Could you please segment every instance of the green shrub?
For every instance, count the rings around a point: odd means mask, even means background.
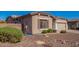
[[[66,33],[66,30],[61,30],[60,33]]]
[[[54,31],[52,29],[48,29],[47,32],[48,33],[50,33]]]
[[[51,29],[46,29],[48,30],[43,30],[42,32],[43,34],[48,33],[52,33],[54,31]]]
[[[43,30],[42,33],[44,34],[48,33],[47,30]]]
[[[15,43],[20,42],[21,39],[23,34],[21,31],[15,28],[5,27],[1,28],[0,29],[0,41],[3,42],[8,42]]]

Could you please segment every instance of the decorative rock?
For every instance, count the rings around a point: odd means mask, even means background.
[[[44,33],[45,37],[49,37],[46,33],[45,35]]]
[[[36,44],[43,45],[41,44],[45,44],[45,42],[43,41],[36,41]]]

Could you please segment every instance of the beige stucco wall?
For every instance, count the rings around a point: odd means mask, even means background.
[[[67,23],[67,21],[65,20],[57,19],[56,22],[62,22]]]
[[[48,25],[51,30],[52,28],[52,18],[48,16],[44,16],[34,15],[36,16],[32,16],[32,34],[42,33],[40,32],[43,32],[41,31],[46,29],[41,29],[39,27],[39,19],[43,19],[48,20]],[[49,28],[45,28],[47,29]]]
[[[68,29],[68,23],[66,23],[66,32]]]

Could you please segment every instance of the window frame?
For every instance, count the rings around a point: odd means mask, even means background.
[[[39,28],[41,29],[45,29],[49,28],[49,21],[46,19],[39,19]]]

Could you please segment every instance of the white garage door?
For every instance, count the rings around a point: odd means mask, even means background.
[[[65,29],[66,25],[66,24],[61,23],[63,24],[60,23],[57,23],[57,29],[60,30],[65,30],[66,28]]]

